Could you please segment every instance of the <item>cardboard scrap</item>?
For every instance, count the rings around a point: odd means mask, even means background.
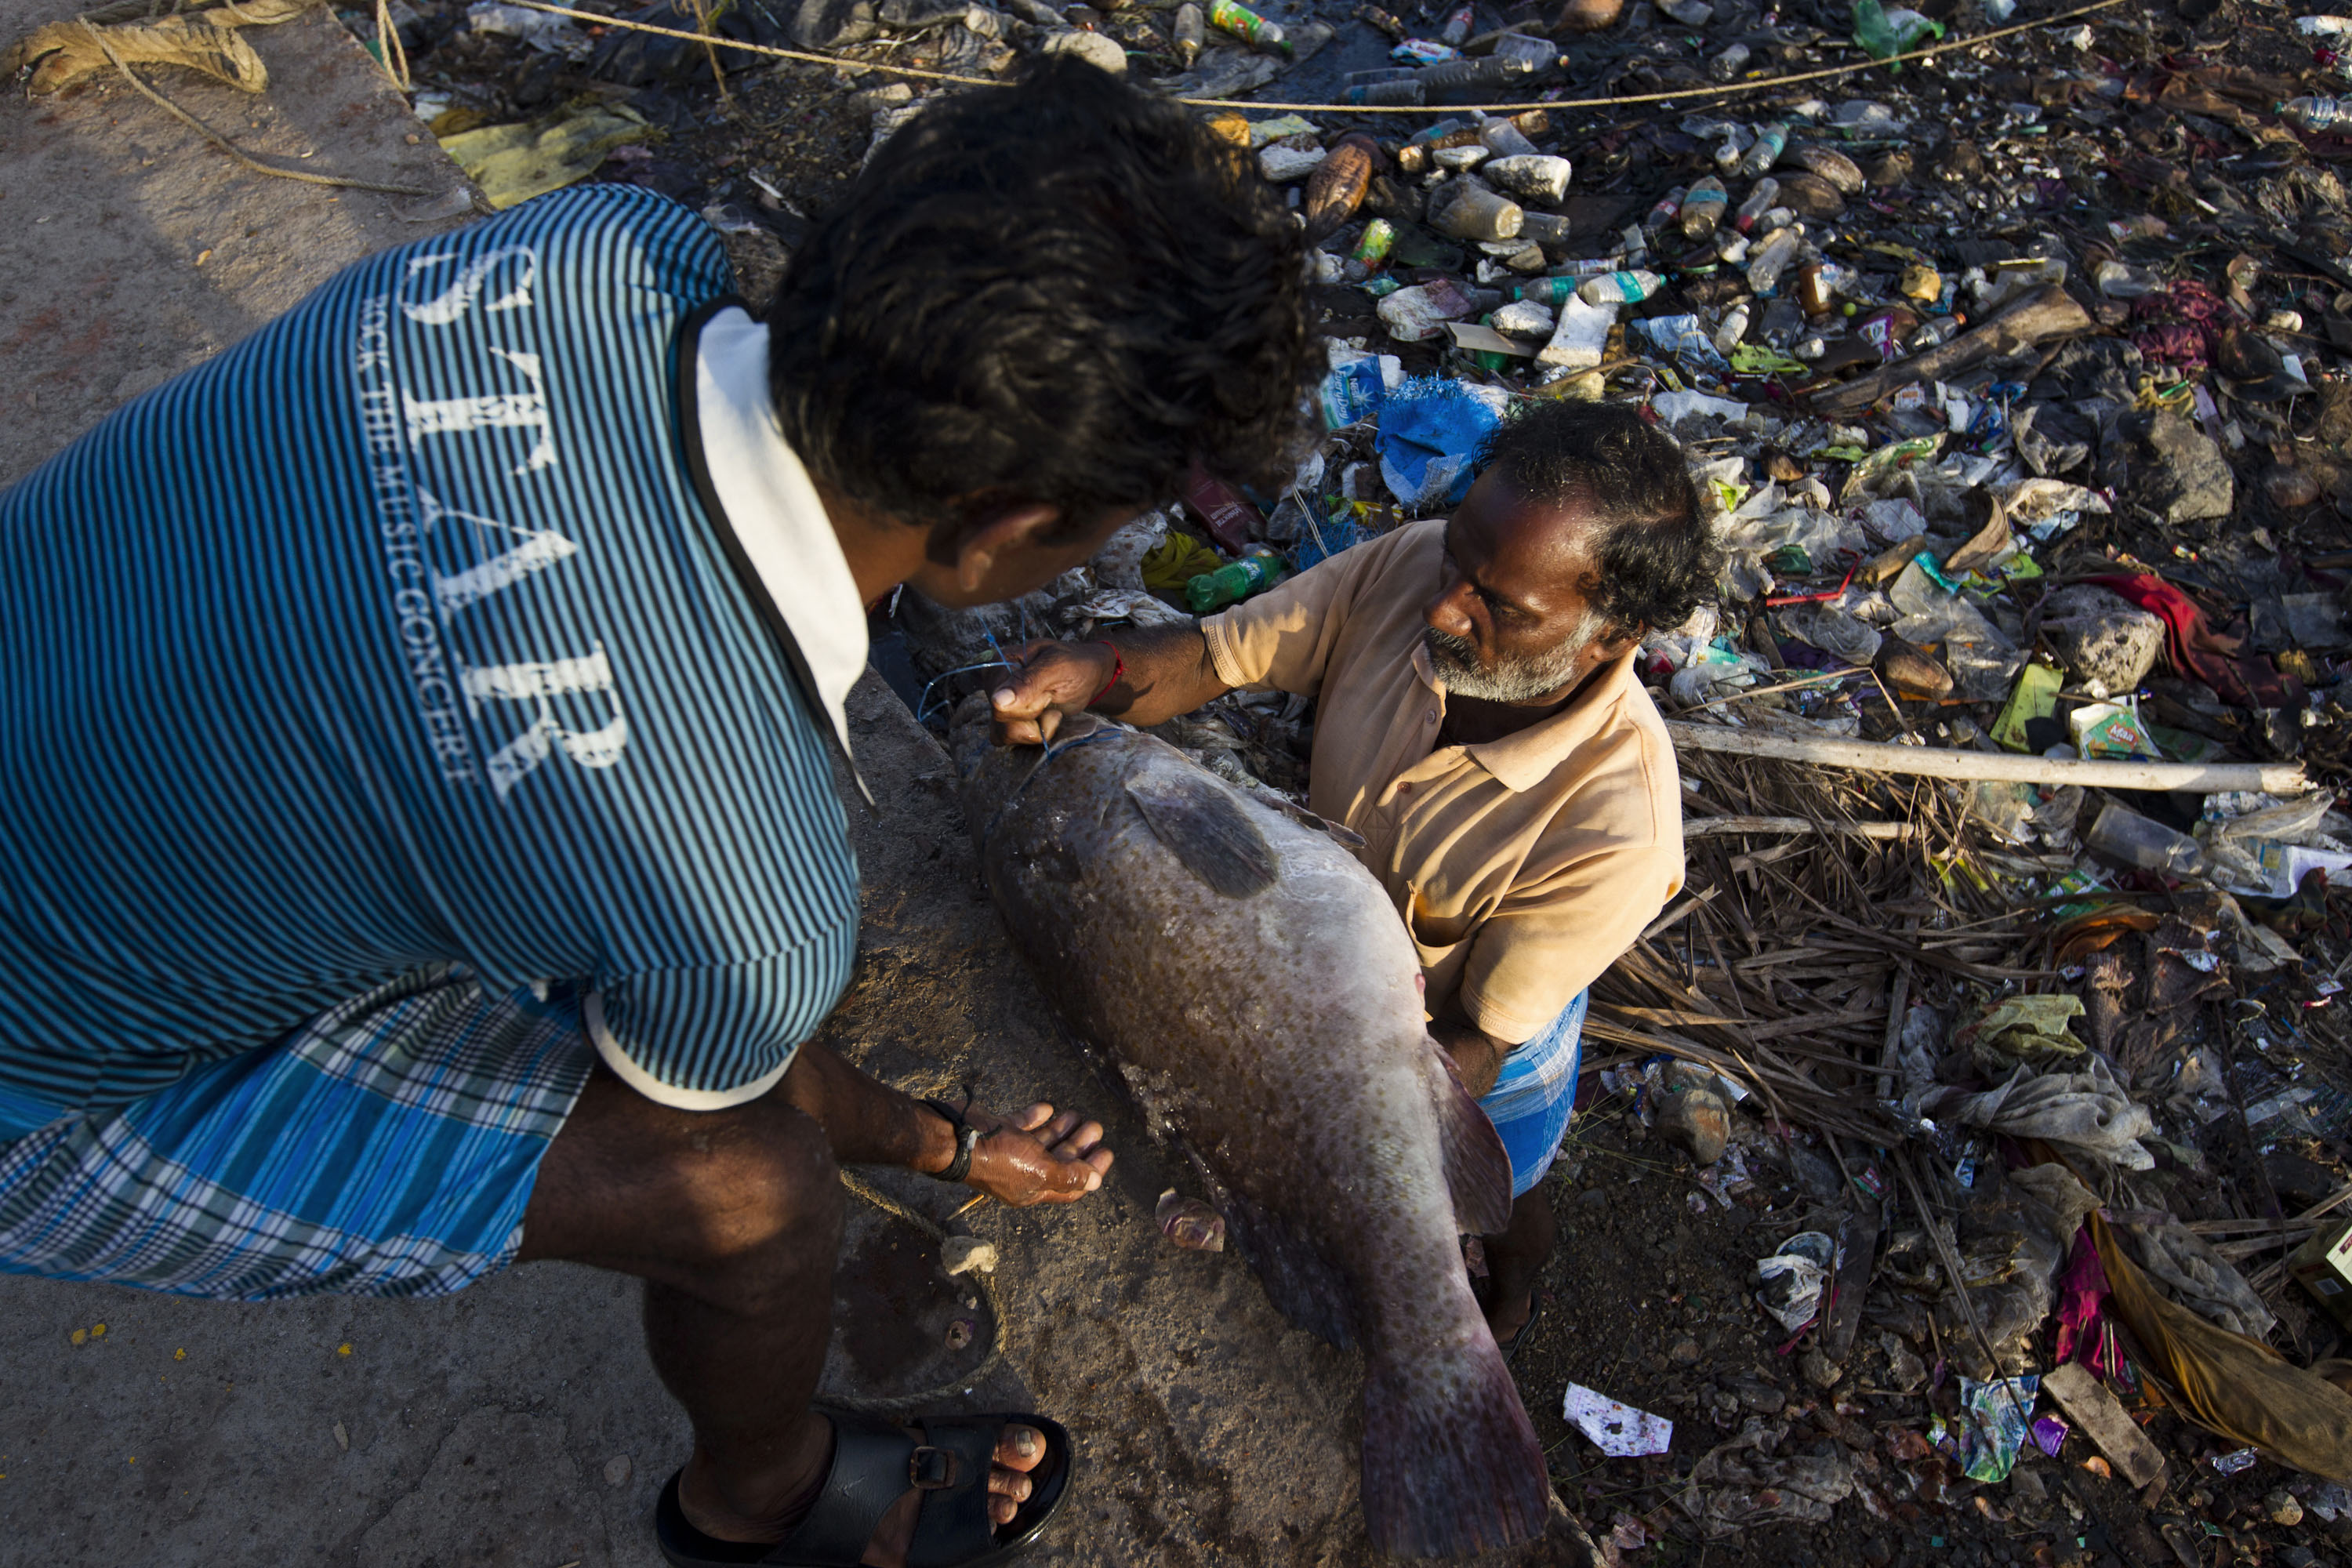
[[[2132,1488],[2143,1488],[2164,1471],[2165,1458],[2102,1383],[2081,1363],[2068,1363],[2044,1376],[2042,1386],[2106,1457]]]

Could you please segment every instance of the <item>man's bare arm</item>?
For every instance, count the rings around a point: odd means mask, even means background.
[[[1458,1077],[1474,1098],[1483,1097],[1492,1089],[1505,1058],[1516,1047],[1489,1036],[1474,1025],[1461,1010],[1457,998],[1429,1024],[1429,1033],[1451,1057]]]
[[[1049,739],[1063,716],[1092,708],[1144,727],[1192,711],[1232,689],[1218,677],[1204,637],[1195,626],[1165,626],[1135,629],[1108,638],[1081,643],[1042,642],[1030,644],[1014,655],[1021,667],[1002,679],[991,695],[1000,739],[1014,743],[1039,744]]]

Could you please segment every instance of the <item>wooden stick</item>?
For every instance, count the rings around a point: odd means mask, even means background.
[[[1677,748],[1811,763],[1815,765],[1950,779],[2084,785],[2119,790],[2196,791],[2207,793],[2244,790],[2294,795],[2311,787],[2300,763],[2215,764],[2050,759],[2034,755],[1953,750],[1850,741],[1832,737],[1798,737],[1759,733],[1725,726],[1668,721],[1665,725]]]
[[[2026,296],[1991,320],[1969,330],[1945,344],[1893,362],[1851,382],[1826,387],[1810,395],[1811,408],[1828,418],[1846,418],[1863,413],[1888,393],[1913,383],[1947,377],[1983,358],[2016,353],[2090,332],[2095,323],[2062,287],[2051,286]]]

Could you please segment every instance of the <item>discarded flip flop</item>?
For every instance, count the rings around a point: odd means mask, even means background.
[[[1499,1346],[1506,1365],[1513,1364],[1517,1355],[1528,1338],[1531,1331],[1542,1317],[1545,1307],[1550,1300],[1550,1292],[1538,1289],[1531,1296],[1529,1314],[1508,1342]]]

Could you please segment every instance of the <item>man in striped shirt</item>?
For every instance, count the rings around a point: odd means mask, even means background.
[[[355,265],[246,343],[128,405],[0,499],[0,1268],[231,1299],[447,1292],[519,1259],[574,1258],[644,1277],[649,1349],[698,1439],[656,1519],[670,1561],[836,1563],[972,1560],[1031,1537],[1064,1495],[1067,1437],[1042,1417],[924,1420],[921,1434],[813,1413],[840,1225],[837,1163],[901,1163],[1019,1205],[1076,1200],[1109,1168],[1098,1125],[1042,1104],[1012,1117],[906,1098],[808,1040],[845,984],[856,948],[856,873],[831,781],[845,694],[866,663],[864,607],[903,582],[948,605],[1014,596],[1076,563],[1201,459],[1244,475],[1281,465],[1308,373],[1296,227],[1244,165],[1182,112],[1069,60],[933,107],[894,138],[796,256],[764,323],[731,300],[724,254],[698,218],[642,190],[588,186]]]

